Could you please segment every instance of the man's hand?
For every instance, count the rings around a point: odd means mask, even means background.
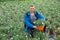
[[[37,29],[37,26],[34,26],[32,27]]]

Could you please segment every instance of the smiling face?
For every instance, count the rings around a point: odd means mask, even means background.
[[[33,5],[29,5],[31,6],[28,8],[30,8],[30,12],[34,12],[35,7]]]

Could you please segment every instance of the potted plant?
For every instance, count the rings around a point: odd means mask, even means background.
[[[51,24],[48,28],[49,30],[49,34],[54,34],[55,26],[51,26]]]
[[[36,25],[38,30],[43,30],[44,29],[43,20],[39,19],[40,20],[36,20],[34,23],[34,25]]]
[[[56,36],[57,38],[60,34],[60,29],[56,29],[58,30],[55,30]]]

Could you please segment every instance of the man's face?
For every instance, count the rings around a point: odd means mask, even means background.
[[[35,8],[33,7],[35,6],[31,7],[30,6],[30,11],[32,11],[33,12]]]

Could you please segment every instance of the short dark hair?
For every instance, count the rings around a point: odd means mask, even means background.
[[[29,7],[34,7],[34,5],[30,5]]]

